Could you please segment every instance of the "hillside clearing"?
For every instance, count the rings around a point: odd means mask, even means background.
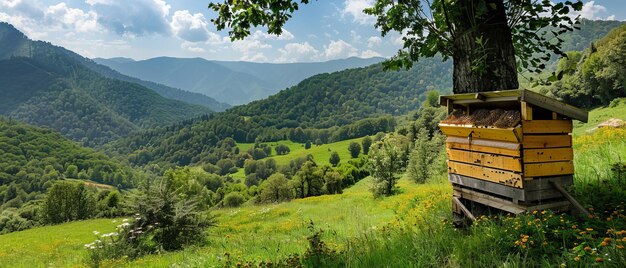
[[[162,267],[174,264],[193,267],[218,265],[226,253],[235,258],[243,258],[249,260],[271,260],[294,253],[301,253],[307,246],[306,237],[310,234],[306,227],[313,221],[316,227],[330,231],[325,234],[325,239],[339,247],[349,239],[393,222],[396,217],[412,209],[415,200],[436,199],[437,203],[447,204],[449,185],[442,181],[424,185],[417,185],[406,179],[401,179],[399,185],[402,193],[388,198],[374,199],[369,191],[370,177],[361,181],[340,195],[328,195],[295,200],[286,203],[215,210],[219,226],[212,229],[208,238],[208,246],[192,248],[183,251],[145,257],[124,265],[132,267]],[[56,266],[79,266],[87,253],[83,245],[94,240],[93,231],[107,232],[113,229],[116,224],[109,219],[98,219],[38,228],[0,236],[0,263],[12,263],[11,267]],[[108,264],[112,267],[122,265],[122,261]],[[35,247],[43,250],[32,251]],[[68,234],[67,240],[62,238]]]

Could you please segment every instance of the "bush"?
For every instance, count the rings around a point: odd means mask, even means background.
[[[275,148],[277,155],[286,155],[290,153],[290,149],[287,145],[281,144],[280,144],[275,147]]]
[[[369,152],[370,147],[372,143],[372,139],[368,136],[367,136],[362,139],[361,143],[363,151],[363,154],[367,155]]]
[[[340,163],[340,158],[337,152],[335,151],[334,150],[331,154],[329,161],[332,166],[335,167]]]
[[[206,235],[206,229],[214,224],[213,217],[201,209],[196,200],[192,198],[181,198],[177,193],[181,186],[175,185],[174,180],[165,176],[159,183],[146,190],[137,191],[130,195],[129,208],[136,213],[133,221],[126,221],[119,226],[117,232],[98,236],[95,242],[85,245],[90,250],[89,254],[92,265],[99,266],[100,261],[107,259],[112,259],[126,256],[132,259],[143,255],[181,249],[187,245],[204,243]]]
[[[224,206],[231,207],[238,207],[245,202],[245,199],[243,195],[242,195],[238,192],[232,192],[225,195],[223,202]]]
[[[351,142],[349,145],[348,149],[350,153],[352,158],[357,158],[359,155],[361,150],[361,146],[357,143],[355,142]]]
[[[85,219],[92,217],[95,213],[96,207],[96,201],[92,193],[88,191],[84,184],[64,181],[59,181],[53,185],[46,196],[42,209],[42,217],[45,223],[59,223],[69,221]]]

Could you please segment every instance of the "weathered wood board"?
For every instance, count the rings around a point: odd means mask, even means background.
[[[523,150],[523,159],[524,163],[554,162],[561,161],[568,161],[573,160],[573,150],[570,146],[570,148],[560,148],[538,149],[527,149]]]
[[[525,199],[525,189],[516,188],[497,183],[473,178],[457,174],[448,174],[449,181],[454,185],[455,184],[475,189],[478,189],[496,194],[505,197],[522,201],[526,200]]]
[[[521,140],[521,127],[504,129],[496,128],[481,128],[469,126],[454,125],[446,124],[438,124],[443,134],[447,136],[453,136],[466,138],[479,139],[495,140],[497,141],[518,142]]]
[[[453,196],[458,197],[480,203],[498,209],[512,213],[517,214],[527,211],[527,209],[523,206],[516,204],[511,201],[489,195],[468,189],[462,188],[457,186],[453,186]]]
[[[448,168],[449,173],[462,175],[498,183],[509,186],[518,188],[522,188],[522,175],[518,173],[473,165],[469,164],[452,161],[448,161]]]
[[[522,123],[523,134],[567,134],[572,132],[573,130],[572,120],[523,120]]]
[[[482,166],[506,170],[518,172],[522,172],[522,163],[521,158],[492,154],[451,149],[447,149],[449,160],[466,163]]]
[[[502,155],[512,156],[517,157],[521,156],[520,148],[521,144],[517,143],[487,140],[471,139],[451,136],[446,138],[446,145],[448,149],[454,149],[487,153]]]
[[[574,174],[574,168],[573,161],[564,161],[560,162],[535,163],[524,164],[524,177],[539,177],[550,176],[567,175]]]
[[[570,135],[524,135],[522,144],[524,149],[532,149],[547,148],[572,147],[572,139]]]

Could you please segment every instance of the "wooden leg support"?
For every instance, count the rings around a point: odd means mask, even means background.
[[[557,183],[551,181],[552,186],[556,189],[573,205],[578,211],[586,216],[588,216],[590,213],[579,203],[560,185]]]
[[[474,221],[476,220],[475,216],[468,210],[458,197],[453,197],[453,199],[452,199],[455,204],[463,213],[467,217],[471,220]]]

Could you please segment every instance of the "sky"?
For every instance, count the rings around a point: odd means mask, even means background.
[[[231,42],[226,31],[218,32],[210,20],[217,15],[206,7],[211,0],[0,0],[0,20],[12,24],[32,39],[47,41],[74,51],[86,57],[95,58],[127,57],[139,60],[161,56],[182,57],[200,57],[212,60],[252,61],[257,62],[300,62],[323,61],[356,56],[366,58],[378,56],[385,57],[393,56],[402,45],[401,34],[392,32],[383,38],[374,26],[375,18],[365,14],[361,11],[372,4],[375,0],[319,0],[303,6],[285,26],[282,36],[268,35],[262,29],[255,29],[251,35],[244,40]],[[626,20],[626,0],[586,0],[580,16],[587,19]]]

